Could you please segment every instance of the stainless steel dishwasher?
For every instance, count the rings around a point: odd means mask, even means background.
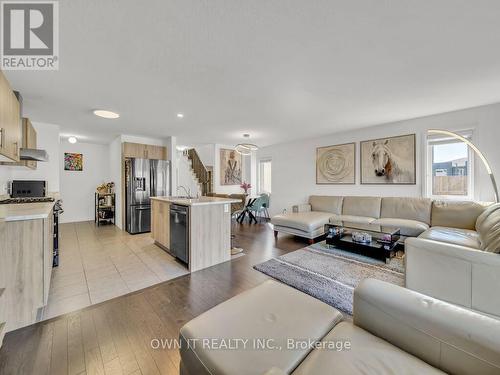
[[[189,210],[187,206],[172,204],[170,206],[170,251],[178,259],[187,264],[189,263]]]

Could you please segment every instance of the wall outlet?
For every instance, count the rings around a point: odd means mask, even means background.
[[[229,204],[224,204],[224,212],[227,213],[229,212]]]

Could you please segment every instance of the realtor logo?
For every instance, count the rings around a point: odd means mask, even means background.
[[[1,68],[5,70],[57,70],[59,49],[58,42],[58,1],[1,1],[1,64]]]

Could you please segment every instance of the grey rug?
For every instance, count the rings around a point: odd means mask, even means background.
[[[328,248],[323,242],[296,251],[254,266],[255,269],[263,273],[314,297],[342,311],[352,315],[353,290],[364,278],[374,278],[402,286],[404,285],[404,269],[402,259],[394,258],[388,264],[366,257],[333,248]]]

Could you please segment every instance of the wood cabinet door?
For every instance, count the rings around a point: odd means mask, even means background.
[[[160,146],[148,145],[147,148],[148,159],[162,160],[166,160],[167,158],[167,152],[166,147]]]
[[[169,249],[170,245],[170,204],[167,202],[158,201],[153,199],[152,201],[151,218],[152,236],[154,240],[165,248]]]
[[[37,135],[36,131],[32,125],[30,120],[27,118],[23,118],[24,136],[23,147],[35,149],[37,148]],[[36,171],[37,167],[37,161],[32,161],[30,160],[25,162],[27,167]]]
[[[123,145],[123,155],[124,157],[137,158],[145,158],[146,156],[145,149],[145,145],[136,143],[124,142]]]
[[[123,157],[136,158],[152,159],[163,160],[167,160],[167,151],[165,147],[161,146],[150,145],[134,143],[126,142],[123,145]]]
[[[22,141],[21,130],[20,106],[18,101],[8,82],[2,72],[0,70],[0,154],[13,161],[19,161],[19,150]]]
[[[44,305],[43,296],[43,242],[44,234],[43,219],[34,219],[9,222],[0,222],[0,285],[5,288],[3,299],[4,314],[7,324],[7,332],[36,322],[37,310]]]
[[[21,143],[20,147],[24,148],[28,148],[37,149],[37,134],[30,121],[28,118],[22,118],[22,132]],[[2,165],[23,166],[35,170],[37,169],[37,162],[30,160],[21,160],[17,162],[11,161],[13,162],[1,162]]]

